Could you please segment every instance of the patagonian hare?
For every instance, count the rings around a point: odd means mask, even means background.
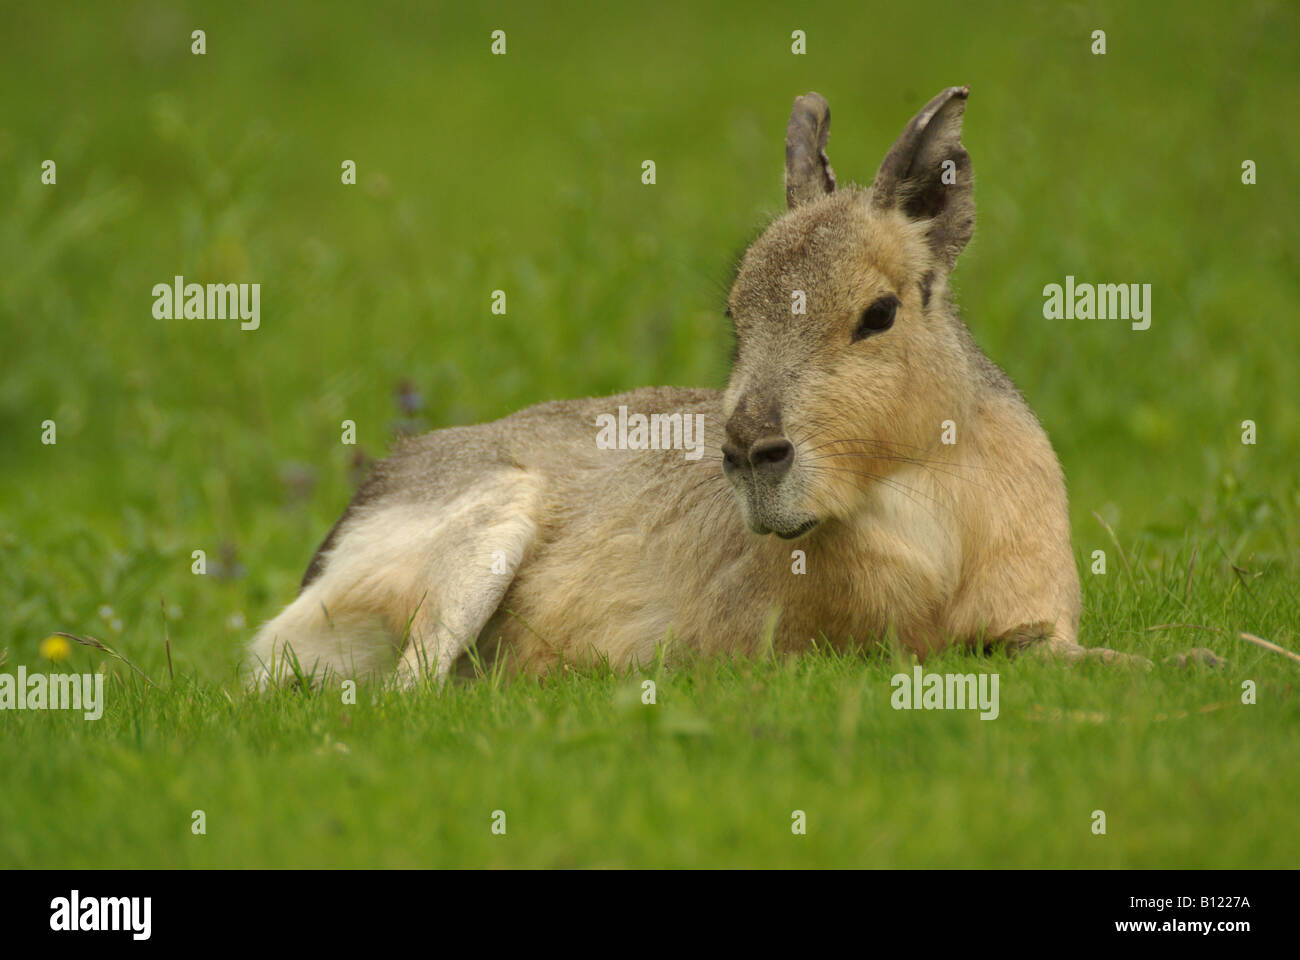
[[[888,150],[870,187],[840,186],[826,156],[830,109],[816,92],[795,99],[785,141],[786,209],[744,253],[728,298],[738,347],[726,391],[660,387],[534,406],[492,423],[441,430],[407,441],[376,467],[313,557],[295,600],[257,632],[248,658],[256,686],[287,677],[390,677],[404,685],[469,669],[467,652],[532,673],[595,660],[623,667],[664,655],[801,651],[815,643],[841,645],[891,637],[921,657],[952,644],[1030,648],[1067,659],[1125,656],[1077,645],[1081,589],[1071,546],[1063,472],[1043,428],[1007,376],[982,353],[953,306],[948,277],[974,229],[973,169],[960,137],[969,88],[951,86],[923,106]]]

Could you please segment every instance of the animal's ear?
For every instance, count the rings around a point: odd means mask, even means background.
[[[937,258],[951,268],[972,235],[975,211],[970,157],[961,142],[962,119],[969,87],[949,87],[935,97],[910,121],[881,164],[872,187],[871,203],[879,209],[898,209],[911,219],[932,221],[926,235]]]
[[[796,98],[787,127],[785,147],[786,165],[785,180],[787,204],[791,208],[834,192],[836,188],[836,180],[825,150],[829,135],[830,116],[828,102],[819,93],[811,92]]]

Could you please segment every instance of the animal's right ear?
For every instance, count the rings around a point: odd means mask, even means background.
[[[836,181],[825,150],[829,135],[829,105],[819,93],[811,92],[796,98],[788,124],[785,145],[786,163],[785,182],[788,209],[836,191]]]
[[[950,87],[932,99],[908,124],[883,161],[873,183],[871,203],[878,209],[898,209],[908,218],[930,221],[927,237],[937,258],[951,268],[973,233],[974,217],[973,183],[970,157],[961,142],[962,117],[970,87]]]

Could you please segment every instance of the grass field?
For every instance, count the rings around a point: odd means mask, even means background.
[[[1295,40],[1300,12],[1286,3],[1101,3],[1035,10],[954,3],[942,16],[918,7],[667,3],[641,7],[499,4],[487,11],[381,3],[5,5],[0,25],[0,671],[108,671],[105,716],[0,711],[0,866],[1295,866],[1299,864],[1300,664],[1237,639],[1242,630],[1300,649],[1300,364]],[[235,674],[251,630],[290,599],[313,550],[397,429],[476,423],[540,401],[660,384],[723,386],[732,345],[722,303],[735,255],[782,206],[782,133],[793,96],[816,88],[835,114],[829,153],[841,180],[867,181],[904,123],[936,91],[970,83],[964,138],[976,171],[977,230],[953,277],[960,308],[980,344],[1016,381],[1048,430],[1065,468],[1085,600],[1081,639],[1156,659],[1152,673],[944,655],[926,669],[1000,674],[1001,716],[890,709],[890,676],[911,666],[889,654],[835,655],[502,682],[492,679],[436,692],[247,696]],[[233,321],[153,319],[151,288],[175,277],[262,284],[261,329],[246,333]],[[1152,284],[1151,329],[1121,321],[1043,320],[1043,288],[1065,279]],[[101,651],[41,644],[57,630],[101,638],[151,677],[156,688]],[[1229,662],[1221,670],[1158,663],[1189,646],[1208,646]],[[640,704],[643,678],[657,680],[658,704]],[[492,30],[507,31],[507,55],[489,54]],[[793,29],[807,31],[808,54],[790,54]],[[508,292],[506,316],[489,312],[494,289]],[[342,420],[356,422],[358,445],[340,444]],[[342,161],[356,161],[357,185],[340,183]],[[207,576],[191,574],[193,550],[206,551]],[[1095,29],[1107,31],[1106,55],[1089,53]],[[206,30],[206,54],[190,53],[192,30]],[[792,811],[807,813],[807,835],[791,834]],[[641,184],[643,160],[656,161],[657,183]],[[1258,183],[1242,184],[1242,161],[1255,161]],[[1106,551],[1107,573],[1091,574],[1093,551]],[[1093,835],[1093,810],[1106,811],[1107,834]],[[191,833],[192,811],[205,811],[206,835]],[[507,834],[490,831],[494,810],[506,811]],[[56,184],[41,183],[43,161],[57,162]]]

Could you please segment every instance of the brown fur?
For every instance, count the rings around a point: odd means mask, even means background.
[[[252,652],[260,683],[277,674],[288,643],[305,670],[445,677],[476,639],[480,652],[534,673],[599,657],[618,667],[649,660],[662,643],[672,652],[753,654],[769,642],[781,653],[803,650],[816,640],[866,643],[891,631],[920,657],[952,643],[1006,642],[1076,658],[1087,653],[1076,641],[1080,602],[1061,469],[1042,427],[1005,375],[981,353],[951,303],[947,276],[973,228],[972,165],[959,139],[966,88],[948,88],[910,122],[870,188],[838,188],[825,153],[830,111],[816,93],[797,99],[786,137],[788,213],[774,222],[744,255],[729,300],[739,348],[726,392],[652,387],[613,397],[546,403],[490,424],[439,431],[406,443],[381,465],[323,544],[294,603],[257,633]],[[706,450],[697,461],[676,450],[601,450],[595,443],[597,415],[615,413],[622,404],[634,413],[704,414]],[[856,339],[865,310],[896,297],[893,327]],[[806,293],[807,313],[790,311],[795,290]],[[956,425],[957,443],[940,442],[945,420]],[[805,553],[807,573],[793,573],[795,550]],[[956,183],[943,181],[944,160],[951,160]]]

